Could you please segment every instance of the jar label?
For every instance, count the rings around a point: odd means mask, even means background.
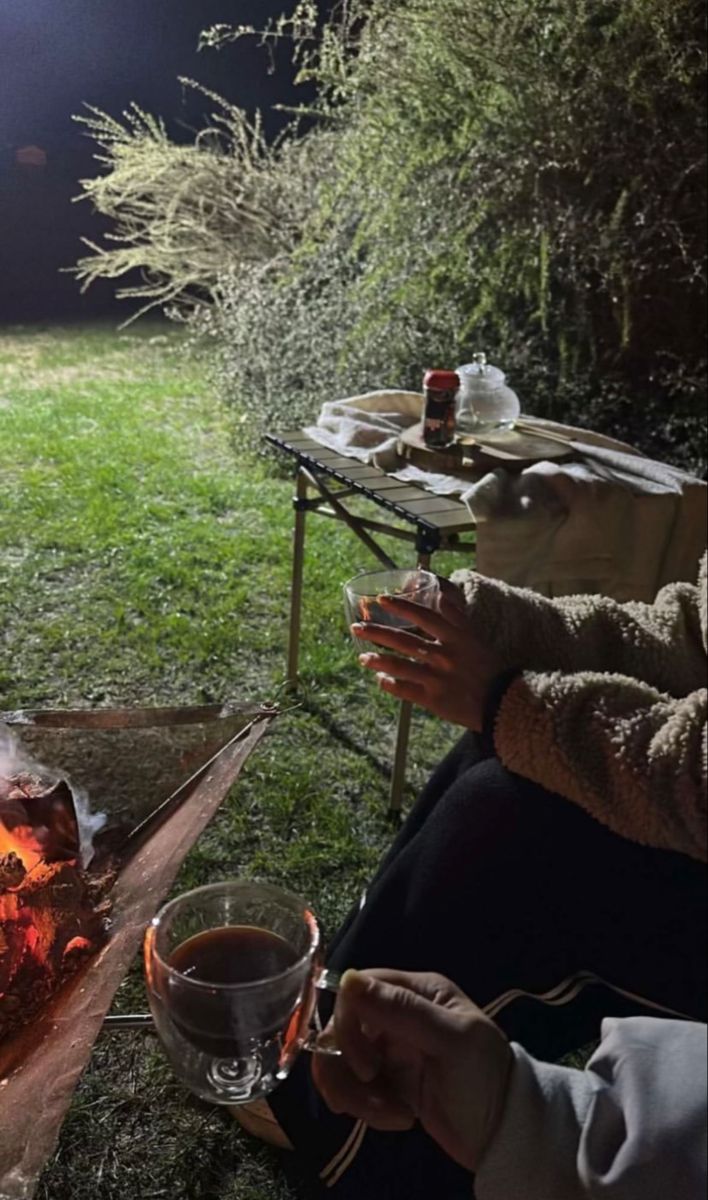
[[[442,448],[448,446],[453,442],[455,434],[455,423],[456,389],[438,390],[426,389],[423,428],[423,439],[426,445],[432,448]]]

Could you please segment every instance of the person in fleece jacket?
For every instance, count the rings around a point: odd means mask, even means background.
[[[381,601],[423,633],[361,624],[353,632],[380,648],[361,657],[383,689],[466,728],[464,735],[432,775],[366,891],[330,944],[327,965],[335,970],[375,968],[413,973],[439,972],[485,1013],[514,1048],[503,1119],[483,1159],[488,1168],[558,1129],[566,1157],[574,1136],[585,1155],[567,1192],[510,1190],[506,1198],[642,1195],[626,1188],[651,1140],[655,1162],[674,1140],[682,1080],[691,1096],[702,1060],[695,1047],[704,1034],[688,1023],[706,1020],[706,557],[696,585],[677,583],[663,588],[652,605],[581,595],[551,600],[466,571],[444,584],[439,611],[432,612],[397,596]],[[334,1196],[451,1200],[472,1194],[469,1173],[419,1123],[402,1133],[377,1132],[356,1111],[333,1113],[321,1097],[304,1057],[269,1101],[283,1132]],[[598,1042],[601,1049],[581,1081],[555,1067],[538,1067]],[[622,1146],[633,1147],[620,1189],[582,1182],[607,1169],[593,1158],[600,1134],[610,1139],[603,1152],[612,1179],[622,1166]],[[693,1193],[658,1189],[643,1195],[678,1200]],[[540,1180],[550,1167],[545,1142],[538,1144]],[[326,997],[319,1005],[323,1021],[332,1014]],[[673,1058],[678,1073],[665,1074]]]

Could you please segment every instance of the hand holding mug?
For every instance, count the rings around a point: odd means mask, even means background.
[[[513,1055],[505,1036],[455,985],[440,975],[377,970],[347,972],[343,978],[334,1013],[334,1031],[341,1058],[318,1058],[312,1062],[315,1081],[330,1109],[363,1119],[373,1128],[386,1131],[408,1130],[417,1120],[446,1153],[468,1170],[476,1171],[502,1117]]]
[[[351,630],[355,637],[383,648],[384,652],[367,652],[360,656],[361,665],[377,674],[380,688],[398,699],[416,703],[441,718],[463,726],[475,732],[481,732],[484,719],[484,708],[490,685],[503,668],[497,653],[484,644],[472,627],[457,589],[444,581],[436,609],[425,607],[399,595],[378,597],[378,604],[382,610],[395,616],[400,624],[407,623],[416,629],[397,628],[369,621],[354,623]]]
[[[357,646],[362,647],[353,631],[359,622],[371,622],[375,627],[413,628],[407,614],[401,614],[389,607],[384,607],[380,602],[382,597],[400,596],[418,605],[434,609],[437,605],[439,593],[439,581],[436,575],[420,568],[406,569],[392,568],[358,574],[343,585],[344,604],[347,621]]]

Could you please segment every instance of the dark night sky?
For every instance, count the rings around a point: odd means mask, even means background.
[[[210,104],[183,90],[176,76],[191,76],[248,109],[261,108],[272,131],[282,119],[272,112],[274,103],[300,98],[292,87],[287,53],[282,55],[277,74],[269,75],[267,54],[249,39],[220,51],[196,51],[199,30],[217,21],[260,24],[269,16],[292,8],[293,0],[0,0],[0,321],[91,315],[112,308],[112,288],[99,284],[82,299],[73,278],[58,274],[58,267],[72,264],[80,252],[80,234],[96,235],[98,226],[87,204],[71,205],[79,177],[93,173],[92,145],[72,119],[86,101],[116,116],[131,101],[166,118],[171,134],[179,139],[190,136],[185,127],[199,127]],[[46,168],[18,167],[14,157],[20,147],[34,144],[47,152]]]

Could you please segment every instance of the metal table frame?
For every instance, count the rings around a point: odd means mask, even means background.
[[[392,478],[379,468],[343,456],[320,445],[299,429],[291,433],[265,435],[272,446],[296,459],[292,576],[287,661],[287,684],[290,689],[297,689],[303,591],[306,520],[308,512],[343,522],[385,568],[396,568],[396,564],[372,535],[384,534],[414,545],[417,565],[430,570],[433,556],[439,550],[463,554],[470,558],[475,545],[474,523],[466,507],[457,498],[435,496],[421,488]],[[391,813],[399,813],[402,804],[412,708],[410,702],[401,702],[399,714],[389,801]],[[384,519],[366,518],[350,510],[349,501],[362,497],[383,509]],[[463,541],[462,534],[473,534]]]

